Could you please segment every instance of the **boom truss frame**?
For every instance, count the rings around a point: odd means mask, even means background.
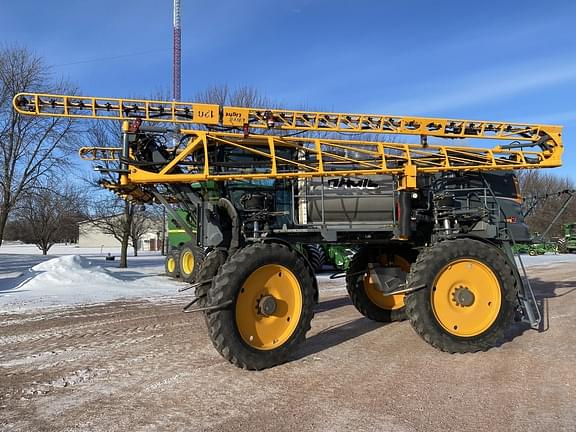
[[[121,178],[121,184],[187,183],[212,180],[217,181],[363,175],[397,175],[401,179],[400,187],[406,189],[415,188],[417,174],[450,171],[513,170],[561,166],[562,146],[562,126],[549,125],[368,114],[353,114],[257,108],[229,107],[207,104],[136,99],[102,98],[36,93],[21,93],[14,97],[14,107],[20,114],[54,117],[156,122],[195,126],[199,128],[183,128],[179,132],[189,137],[188,143],[183,150],[174,150],[173,157],[157,173],[142,167],[127,148],[82,148],[79,153],[84,160],[121,160],[129,169]],[[236,170],[222,170],[215,165],[209,153],[215,146],[232,148],[263,159],[258,167],[238,166]],[[406,144],[383,141],[335,139],[338,132],[367,138],[370,134],[403,135],[417,135],[422,138],[419,144]],[[493,148],[428,144],[427,137],[501,141]],[[296,150],[297,158],[287,158],[280,155],[282,147]],[[297,136],[277,136],[282,130],[323,137]],[[251,130],[272,129],[271,133],[249,134]],[[221,131],[241,129],[242,133]]]
[[[128,182],[142,184],[169,183],[190,183],[200,181],[279,179],[361,175],[398,175],[412,180],[420,173],[434,173],[448,171],[509,170],[539,168],[546,166],[556,166],[557,161],[543,156],[542,152],[499,148],[490,149],[460,146],[421,145],[371,141],[269,136],[252,136],[245,138],[239,134],[193,130],[181,130],[189,139],[187,146],[181,150],[156,173],[126,161],[129,165]],[[252,167],[249,161],[224,171],[210,161],[210,153],[215,146],[237,150],[260,159],[259,167]],[[123,148],[84,147],[80,149],[81,159],[95,161],[110,161],[119,160]],[[281,156],[283,149],[292,149],[298,156],[295,160]],[[415,180],[405,185],[415,187]]]

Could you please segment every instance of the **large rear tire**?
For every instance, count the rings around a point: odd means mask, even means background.
[[[421,252],[408,277],[407,288],[414,287],[416,291],[406,295],[405,299],[407,315],[414,329],[426,341],[440,350],[452,353],[461,353],[483,351],[495,346],[504,338],[505,332],[513,321],[518,289],[518,283],[515,272],[505,255],[496,247],[477,240],[469,239],[459,239],[441,242]]]
[[[399,267],[407,277],[412,262],[415,260],[417,253],[413,250],[400,247],[391,247],[383,249],[368,247],[362,249],[354,255],[347,270],[346,283],[348,293],[353,304],[360,313],[369,319],[380,322],[388,322],[401,321],[406,319],[404,300],[404,294],[385,295],[376,288],[376,284],[372,281],[368,272],[368,263],[375,263],[387,267]]]
[[[313,316],[315,290],[313,280],[307,265],[300,255],[284,245],[278,244],[252,244],[240,250],[230,257],[217,273],[208,292],[208,305],[217,305],[232,302],[230,307],[207,313],[209,333],[214,346],[223,357],[240,368],[255,370],[265,369],[285,362],[293,352],[296,346],[304,340]]]
[[[315,273],[321,271],[326,261],[326,256],[322,247],[316,244],[308,244],[304,246],[305,252],[309,262]]]
[[[195,245],[189,243],[180,248],[179,263],[179,271],[181,279],[186,282],[191,283],[195,282],[202,262],[204,257],[203,251]]]

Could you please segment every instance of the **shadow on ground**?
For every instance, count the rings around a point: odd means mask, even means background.
[[[387,324],[372,321],[366,318],[362,317],[357,319],[352,320],[333,326],[327,328],[307,339],[305,344],[297,351],[291,360],[298,360],[320,352],[338,345],[347,341],[353,339],[380,328]]]
[[[11,273],[21,273],[42,262],[54,258],[54,256],[30,255],[8,254],[0,254],[0,278],[2,274]]]
[[[293,360],[297,360],[317,353],[380,328],[387,324],[372,321],[366,318],[362,317],[357,319],[348,321],[325,329],[307,339],[307,343],[297,351]],[[542,320],[538,331],[543,332],[548,330],[549,326],[547,299],[572,295],[576,295],[576,282],[568,281],[545,281],[534,277],[530,281],[533,288],[538,306],[542,315]],[[348,296],[321,301],[316,307],[314,313],[319,314],[352,304]],[[517,321],[507,330],[504,337],[498,346],[511,341],[518,337],[531,328],[529,324],[525,322]],[[557,294],[557,289],[568,290]]]
[[[306,343],[298,349],[291,360],[298,360],[325,350],[362,335],[380,328],[387,324],[372,321],[364,317],[360,317],[327,328],[312,336],[306,339]],[[315,313],[319,314],[333,310],[345,306],[352,305],[348,296],[321,301],[315,308]]]
[[[119,268],[119,256],[116,256],[116,259],[112,261],[106,261],[105,256],[101,256],[81,255],[86,259],[94,265],[100,266],[104,268]],[[136,258],[137,262],[137,267],[147,267],[158,266],[159,264],[163,266],[163,261],[159,261],[157,256],[149,257],[128,257],[128,267],[129,269]]]
[[[315,312],[316,314],[331,310],[352,304],[348,296],[345,296],[323,301],[318,303],[318,304],[315,308]]]

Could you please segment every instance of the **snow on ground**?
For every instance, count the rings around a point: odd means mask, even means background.
[[[120,299],[146,299],[177,298],[185,303],[190,295],[177,294],[177,289],[186,285],[163,276],[165,259],[157,253],[143,252],[137,257],[130,256],[128,260],[129,269],[118,269],[119,250],[112,248],[78,248],[73,245],[55,245],[50,251],[50,256],[42,256],[35,246],[13,243],[5,243],[0,248],[0,312],[22,311],[39,308],[100,303]],[[576,262],[576,255],[559,254],[559,255],[548,254],[532,257],[523,254],[522,259],[530,274],[530,267],[554,265],[569,262]],[[330,279],[331,270],[318,275],[321,290],[333,294],[345,293],[344,278]],[[116,260],[108,262],[105,258],[109,253],[116,256]]]
[[[52,248],[49,256],[43,257],[33,245],[9,244],[0,247],[0,311],[5,312],[21,311],[39,308],[99,303],[120,299],[172,297],[177,295],[177,289],[186,285],[170,279],[164,276],[164,258],[156,253],[145,253],[137,257],[128,257],[128,269],[118,269],[119,250],[95,248],[81,249],[73,246],[57,245]],[[108,262],[105,258],[109,254],[116,256],[116,260]],[[182,302],[186,300],[183,295]]]

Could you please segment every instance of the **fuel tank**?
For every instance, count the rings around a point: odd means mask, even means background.
[[[367,177],[340,177],[306,180],[306,188],[307,218],[309,222],[380,222],[393,220],[394,204],[394,184],[391,176],[371,176]]]

